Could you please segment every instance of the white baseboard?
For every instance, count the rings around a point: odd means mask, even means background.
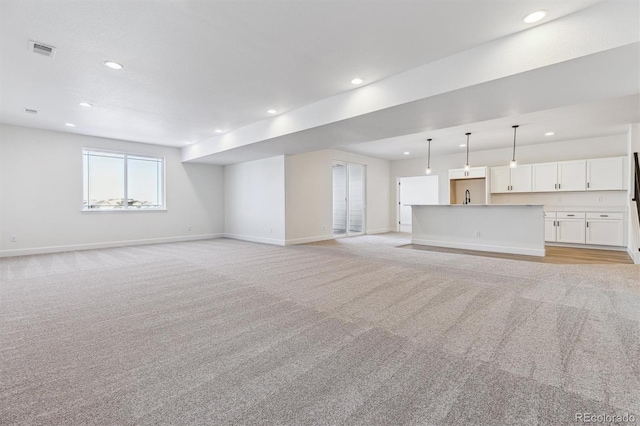
[[[466,243],[442,241],[417,239],[412,239],[412,244],[416,244],[439,247],[463,249],[470,250],[494,252],[525,255],[544,257],[545,255],[545,249],[538,249],[517,247],[505,246],[484,245],[480,244]]]
[[[381,229],[371,230],[367,230],[366,234],[379,234],[391,232],[396,232],[396,229],[394,228],[383,228]]]
[[[323,236],[318,236],[302,238],[292,239],[286,240],[285,245],[293,245],[309,243],[321,241],[325,241],[334,239],[333,235],[321,235]]]
[[[201,235],[168,237],[134,240],[94,243],[90,243],[70,245],[54,246],[7,250],[0,251],[0,257],[9,257],[29,255],[53,253],[73,251],[109,248],[165,243],[190,241],[220,238],[224,234],[199,234]]]
[[[223,237],[237,240],[267,244],[283,246],[286,245],[286,241],[281,239],[277,239],[260,237],[244,235],[238,234],[224,233]]]
[[[545,244],[549,246],[560,247],[565,247],[587,249],[603,250],[620,251],[627,251],[627,247],[621,246],[612,246],[594,245],[578,243],[573,244],[571,243],[546,242]]]
[[[640,252],[638,251],[636,251],[631,248],[627,248],[627,252],[630,257],[634,263],[635,264],[640,264]]]

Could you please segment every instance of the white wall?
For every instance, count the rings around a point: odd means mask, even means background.
[[[627,155],[627,134],[524,146],[516,148],[518,164],[523,164]],[[580,206],[593,205],[622,207],[627,205],[626,194],[621,191],[599,192],[604,200],[598,202],[594,193],[550,194],[535,194],[535,201],[531,198],[531,194],[521,196],[516,194],[492,195],[491,203],[535,203],[558,206]],[[438,174],[440,178],[440,204],[449,204],[449,189],[448,170],[464,167],[466,153],[462,150],[459,154],[448,155],[439,157],[432,155],[431,162],[433,174]],[[508,165],[512,155],[512,147],[507,147],[500,149],[474,152],[471,144],[470,160],[471,166],[493,166]],[[423,175],[426,162],[426,157],[417,159],[399,160],[391,162],[391,180],[394,185],[397,177],[415,176]],[[395,193],[389,203],[395,204]]]
[[[294,244],[333,238],[332,233],[332,161],[344,161],[366,165],[366,233],[387,232],[394,229],[390,212],[389,197],[390,161],[336,150],[323,150],[286,157],[286,239],[288,244]]]
[[[225,166],[224,170],[225,194],[224,200],[225,221],[224,232],[227,237],[249,241],[285,245],[285,156],[276,157]]]
[[[0,256],[25,254],[168,241],[175,241],[219,236],[223,231],[223,169],[218,166],[181,163],[180,149],[176,148],[4,125],[0,125],[0,236]],[[165,157],[167,212],[82,212],[82,147]],[[10,242],[10,235],[18,236],[18,242]]]
[[[627,195],[629,202],[629,210],[628,215],[630,219],[628,241],[628,251],[635,263],[640,263],[640,227],[635,218],[637,217],[637,205],[630,200],[634,197],[634,171],[635,163],[633,153],[640,153],[640,124],[633,124],[630,128],[627,134],[627,140],[629,160],[629,190]]]

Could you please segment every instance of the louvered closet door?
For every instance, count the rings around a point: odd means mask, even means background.
[[[342,163],[334,163],[332,171],[333,175],[333,235],[336,236],[346,235],[347,231],[347,165]]]

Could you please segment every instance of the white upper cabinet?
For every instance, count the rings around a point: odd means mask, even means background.
[[[627,190],[628,168],[627,157],[612,157],[595,159],[542,163],[518,166],[514,168],[506,166],[491,167],[490,174],[490,192],[496,194],[505,193],[543,192],[570,191],[577,192],[582,191]],[[475,169],[483,178],[486,171],[486,167],[479,167],[465,173],[463,169],[449,170],[450,179],[458,179],[473,178]]]
[[[510,172],[511,192],[532,192],[532,165],[523,165],[513,168],[509,168]]]
[[[507,166],[495,167],[491,167],[491,193],[497,193],[520,192],[531,192],[532,188],[532,165],[522,165],[515,168],[511,168]]]
[[[533,192],[552,192],[557,190],[558,163],[541,163],[532,165],[532,188]]]
[[[532,165],[532,192],[576,191],[586,191],[586,160],[579,160],[577,161],[567,161],[555,163],[541,163]]]
[[[481,178],[485,178],[487,173],[487,167],[472,167],[469,171],[465,171],[464,168],[460,169],[449,169],[449,179],[466,179]]]
[[[566,161],[558,163],[558,191],[586,191],[586,160],[579,160],[577,161]]]
[[[587,190],[591,191],[604,190],[622,190],[626,189],[626,180],[625,165],[627,157],[614,157],[612,158],[604,158],[587,160]]]
[[[507,165],[502,167],[491,167],[491,193],[505,193],[510,192],[510,169]]]
[[[487,168],[485,167],[471,167],[469,172],[467,172],[467,177],[470,178],[485,178],[487,173]]]

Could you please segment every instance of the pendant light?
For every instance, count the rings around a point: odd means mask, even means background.
[[[429,138],[428,140],[427,138],[428,144],[428,162],[427,167],[425,171],[426,174],[431,174],[430,161],[430,150],[431,140],[433,140]]]
[[[466,163],[464,169],[466,171],[470,171],[469,156],[469,136],[472,134],[470,133],[466,133],[467,138],[466,149]]]
[[[513,150],[513,154],[512,159],[510,163],[510,168],[516,168],[517,166],[517,160],[515,159],[516,141],[516,132],[519,125],[513,125],[512,127],[514,130]]]

